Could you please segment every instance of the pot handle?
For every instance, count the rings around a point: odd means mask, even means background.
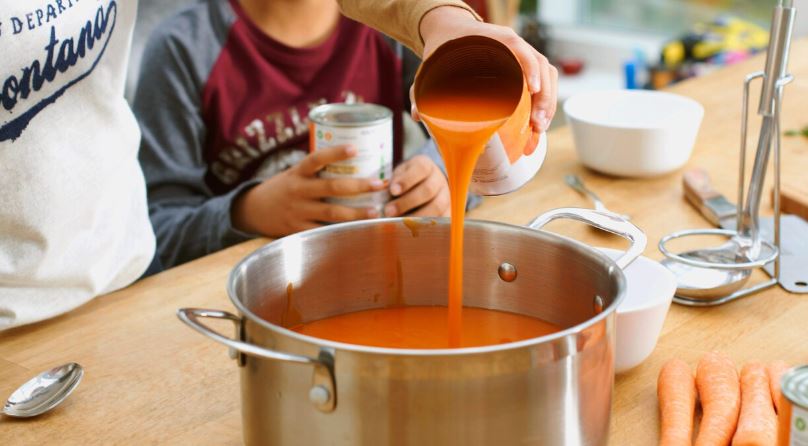
[[[539,216],[528,224],[529,228],[538,230],[550,222],[557,219],[570,219],[579,221],[607,232],[613,233],[630,241],[630,248],[619,258],[614,262],[623,270],[644,252],[647,243],[647,239],[643,231],[632,223],[618,215],[611,212],[579,208],[559,208],[547,212]]]
[[[213,330],[198,320],[202,318],[209,318],[229,320],[240,326],[242,320],[237,316],[226,311],[192,308],[182,308],[177,310],[177,316],[184,323],[196,331],[209,338],[241,353],[255,357],[291,363],[310,365],[314,367],[313,383],[309,393],[309,400],[322,412],[332,412],[336,406],[336,389],[333,369],[334,365],[333,351],[322,349],[318,358],[275,351],[237,340],[229,338]]]

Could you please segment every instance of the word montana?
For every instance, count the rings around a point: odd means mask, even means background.
[[[78,32],[78,36],[59,39],[56,34],[56,28],[51,25],[49,41],[44,48],[45,54],[43,59],[35,59],[4,79],[0,78],[0,112],[5,111],[10,112],[12,118],[8,121],[2,120],[4,114],[0,114],[0,141],[17,139],[36,115],[53,103],[71,87],[85,78],[94,70],[102,56],[114,29],[117,16],[117,3],[113,0],[106,7],[102,6],[97,9],[94,19],[86,21]],[[37,92],[51,91],[55,88],[54,92],[45,97]],[[101,45],[101,49],[94,51],[94,47]],[[54,88],[46,88],[52,84]],[[86,58],[88,63],[82,63]]]

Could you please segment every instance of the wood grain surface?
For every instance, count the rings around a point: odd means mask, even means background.
[[[121,291],[97,299],[71,313],[49,321],[0,333],[0,395],[6,395],[36,372],[71,360],[81,363],[87,371],[83,382],[66,403],[47,415],[29,421],[0,417],[0,442],[4,445],[142,444],[241,445],[241,428],[238,373],[225,348],[188,329],[177,320],[175,310],[181,307],[205,307],[233,311],[224,291],[227,275],[236,262],[267,241],[255,240],[151,277]],[[653,445],[658,435],[655,383],[662,362],[678,356],[693,365],[704,352],[715,349],[726,351],[737,361],[783,359],[793,364],[808,363],[808,295],[791,295],[777,288],[716,308],[687,308],[674,305],[668,315],[657,349],[647,361],[635,369],[616,378],[610,445]],[[655,244],[666,233],[686,228],[708,227],[708,223],[682,198],[681,171],[650,179],[627,179],[604,176],[583,168],[577,160],[570,130],[564,127],[550,133],[548,158],[536,178],[521,190],[503,197],[488,198],[469,217],[523,224],[549,208],[568,206],[588,207],[588,201],[563,183],[563,174],[578,173],[612,210],[628,214],[648,235],[647,257],[660,258]],[[763,68],[762,56],[674,87],[671,91],[695,98],[707,109],[693,155],[687,167],[702,167],[709,173],[716,188],[732,199],[735,193],[742,82],[745,74]],[[805,105],[808,93],[808,39],[793,45],[791,68],[797,79],[786,89],[783,128],[799,128],[808,123]],[[808,139],[784,137],[783,180],[805,188],[808,169]],[[592,245],[620,247],[626,243],[575,223],[555,222],[546,229],[581,239]],[[771,212],[768,193],[762,209]],[[765,276],[756,273],[752,280],[762,280]],[[221,324],[223,332],[232,328]]]
[[[781,211],[796,215],[808,220],[808,181],[804,178],[796,178],[781,184]],[[808,142],[808,137],[802,140]]]

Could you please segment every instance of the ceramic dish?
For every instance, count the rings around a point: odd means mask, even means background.
[[[663,92],[639,90],[610,90],[583,93],[572,97],[565,102],[564,111],[571,126],[577,152],[582,163],[589,168],[615,176],[645,177],[668,173],[684,165],[690,157],[704,112],[703,107],[695,100],[682,96]]]
[[[619,373],[635,367],[650,356],[655,347],[676,289],[676,280],[674,275],[659,263],[642,255],[624,270],[627,284],[627,295],[617,309],[617,321],[616,356],[615,371]],[[606,248],[597,248],[613,259],[623,255],[622,251]]]

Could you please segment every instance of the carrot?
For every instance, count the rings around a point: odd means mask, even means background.
[[[762,363],[747,363],[742,369],[740,377],[741,387],[741,409],[737,429],[733,438],[732,446],[775,446],[777,439],[777,417],[775,413],[769,386],[769,379],[766,368]]]
[[[692,442],[694,415],[696,402],[696,384],[690,367],[684,361],[677,359],[672,359],[662,366],[658,380],[658,397],[660,412],[660,446],[690,446]]]
[[[780,383],[783,374],[790,368],[786,362],[779,360],[768,364],[767,369],[771,394],[778,415],[780,411],[780,400],[781,396]]]
[[[703,415],[695,446],[724,446],[729,445],[737,425],[740,407],[740,389],[739,378],[733,362],[726,354],[716,352],[706,353],[697,366],[696,382],[702,406]]]

